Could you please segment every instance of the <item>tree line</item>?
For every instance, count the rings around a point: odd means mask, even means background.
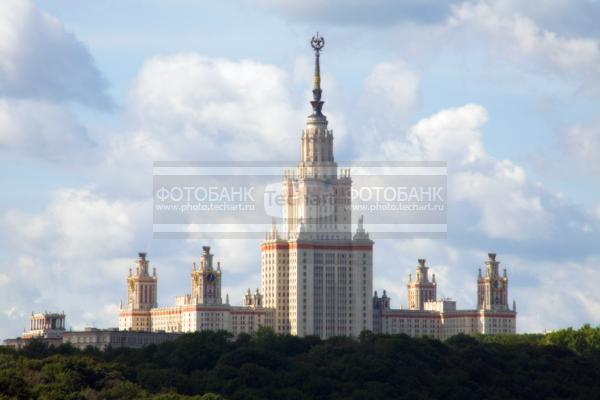
[[[545,334],[478,336],[457,335],[444,342],[425,337],[413,338],[403,335],[377,335],[364,331],[359,338],[338,337],[322,340],[317,337],[300,337],[276,334],[266,328],[252,335],[243,334],[235,338],[226,332],[199,332],[182,335],[177,340],[138,349],[119,348],[102,351],[92,348],[78,350],[69,345],[50,347],[39,341],[33,341],[20,351],[0,347],[0,399],[142,399],[165,400],[282,399],[581,399],[600,398],[600,329],[587,326],[577,329],[567,329]]]

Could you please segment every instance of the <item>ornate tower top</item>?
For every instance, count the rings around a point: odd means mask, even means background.
[[[136,261],[136,276],[142,276],[144,277],[149,276],[149,271],[148,269],[149,265],[149,261],[147,258],[147,253],[145,252],[139,252],[138,254],[138,258]]]
[[[151,276],[149,272],[149,262],[146,252],[139,252],[134,274],[129,267],[129,274],[127,278],[128,298],[127,305],[127,309],[132,310],[149,310],[157,305],[157,281],[156,268],[153,268]]]
[[[201,255],[200,264],[200,269],[203,270],[209,270],[209,271],[213,269],[213,254],[210,253],[210,246],[202,246],[203,251]]]
[[[325,41],[323,37],[319,36],[318,31],[316,36],[312,36],[311,45],[315,52],[315,61],[313,95],[313,99],[311,102],[313,109],[313,116],[322,116],[322,107],[324,103],[321,99],[322,91],[320,85],[320,51],[324,48]]]
[[[210,246],[202,246],[202,252],[200,262],[200,268],[197,270],[195,262],[191,273],[192,283],[192,290],[191,299],[194,304],[222,304],[221,291],[221,269],[220,262],[217,261],[216,270],[213,266],[213,260],[214,256],[210,251]]]
[[[498,273],[500,261],[497,261],[496,253],[488,253],[488,260],[485,261],[485,274],[481,275],[481,268],[478,277],[478,309],[504,310],[508,310],[508,278],[505,270],[502,276]]]
[[[494,277],[499,275],[498,270],[499,264],[501,263],[496,260],[496,253],[488,253],[488,259],[485,263],[486,267],[486,276],[490,277]]]
[[[428,274],[429,269],[426,265],[426,259],[418,259],[418,264],[416,268],[416,279],[412,281],[412,274],[409,275],[408,292],[408,297],[409,309],[414,310],[423,310],[426,302],[432,301],[436,301],[437,297],[437,285],[435,281],[435,274],[430,282]]]
[[[425,284],[433,284],[436,282],[430,282],[429,280],[428,273],[429,267],[426,266],[426,259],[418,259],[418,265],[416,268],[416,283]]]

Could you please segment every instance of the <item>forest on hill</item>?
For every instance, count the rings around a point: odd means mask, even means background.
[[[80,351],[68,346],[50,347],[35,341],[21,351],[0,347],[0,399],[151,399],[156,400],[283,399],[600,399],[600,328],[585,326],[577,330],[568,329],[542,335],[456,336],[444,342],[427,338],[411,338],[405,335],[375,335],[366,331],[357,339],[338,337],[324,340],[314,337],[279,336],[264,328],[254,335],[241,335],[235,339],[225,332],[202,332],[183,335],[175,341],[138,349],[110,349],[103,352],[90,348]]]

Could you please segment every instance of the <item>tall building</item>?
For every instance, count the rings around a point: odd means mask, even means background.
[[[283,213],[283,232],[279,233],[274,224],[261,246],[261,283],[265,306],[276,310],[275,319],[275,332],[299,335],[317,335],[324,338],[339,335],[358,335],[361,331],[372,328],[372,308],[370,301],[372,290],[372,259],[373,243],[364,229],[360,218],[356,233],[352,236],[351,189],[352,181],[349,170],[338,170],[333,151],[333,132],[329,130],[327,118],[322,112],[323,107],[320,71],[320,54],[325,41],[317,35],[311,43],[315,53],[315,61],[312,112],[300,137],[300,161],[296,169],[285,173],[283,183],[284,206]]]
[[[391,309],[390,300],[385,290],[380,298],[376,291],[373,298],[373,331],[377,333],[395,334],[402,333],[414,336],[421,336],[425,335],[440,339],[446,339],[459,333],[472,334],[478,333],[485,334],[516,333],[516,305],[514,301],[512,311],[508,305],[508,279],[505,269],[502,277],[498,273],[499,263],[496,259],[496,254],[490,253],[486,262],[486,273],[483,277],[480,269],[477,281],[478,289],[478,304],[476,309],[457,310],[455,301],[448,299],[437,299],[435,274],[429,282],[428,275],[428,268],[424,259],[420,259],[416,271],[416,281],[409,274],[408,293],[409,309]]]

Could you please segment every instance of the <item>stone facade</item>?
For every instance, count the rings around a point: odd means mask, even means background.
[[[22,339],[43,338],[57,338],[62,336],[62,334],[65,330],[65,313],[51,313],[45,312],[43,313],[32,313],[30,320],[30,329],[22,334]]]
[[[182,333],[209,330],[215,331],[220,330],[228,331],[235,335],[254,332],[261,326],[274,327],[275,310],[263,307],[263,297],[258,291],[253,295],[249,292],[245,297],[243,306],[230,306],[228,298],[224,303],[221,296],[221,268],[220,261],[213,265],[213,256],[210,252],[210,247],[205,246],[198,266],[194,261],[191,273],[191,293],[176,297],[175,306],[167,307],[156,307],[156,297],[151,298],[153,305],[137,300],[144,297],[137,290],[148,290],[138,282],[143,282],[147,285],[152,284],[152,289],[147,293],[156,293],[158,279],[154,268],[151,282],[147,277],[148,263],[145,253],[140,253],[135,273],[128,276],[128,303],[119,310],[119,331]]]
[[[138,331],[120,331],[116,328],[106,329],[86,328],[81,331],[64,330],[66,318],[64,313],[48,313],[32,314],[30,321],[30,330],[23,333],[22,337],[4,340],[5,345],[19,350],[34,340],[40,341],[54,347],[64,344],[69,344],[79,349],[84,349],[90,346],[103,350],[109,347],[115,348],[122,347],[139,348],[151,344],[159,344],[163,342],[176,339],[179,335],[173,333]]]
[[[180,334],[161,332],[148,332],[120,331],[116,329],[103,329],[87,328],[82,331],[65,332],[63,338],[62,343],[67,343],[78,349],[84,349],[89,346],[104,350],[109,347],[114,348],[119,348],[123,347],[132,348],[140,348],[152,344],[159,344],[168,341],[175,340]]]
[[[4,341],[5,345],[13,348],[20,349],[32,340],[39,340],[48,344],[56,346],[62,344],[62,338],[65,331],[66,323],[65,325],[66,318],[64,312],[60,313],[51,313],[46,312],[42,313],[31,313],[29,330],[23,332],[22,336],[14,339],[7,339]]]
[[[428,274],[429,269],[425,264],[425,260],[421,259],[416,269],[416,281],[409,274],[409,282],[407,286],[409,309],[391,309],[390,300],[385,290],[380,298],[376,291],[373,300],[373,332],[378,333],[393,334],[402,333],[412,336],[421,336],[425,335],[443,340],[460,333],[469,334],[507,334],[516,332],[516,305],[514,301],[512,311],[508,305],[508,279],[505,269],[502,277],[498,273],[499,263],[496,259],[496,254],[490,253],[486,262],[486,273],[482,276],[480,269],[477,281],[478,287],[478,305],[476,309],[470,310],[457,310],[455,301],[436,298],[436,289],[435,274],[429,281]]]

